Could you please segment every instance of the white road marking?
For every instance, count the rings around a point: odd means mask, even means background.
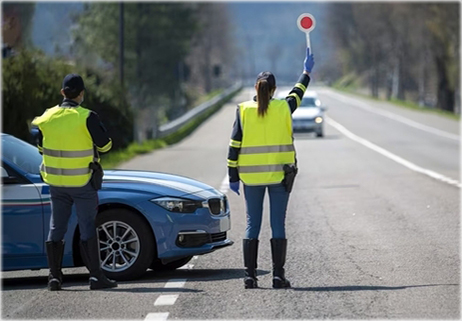
[[[219,191],[223,193],[224,194],[226,194],[228,192],[229,188],[229,178],[227,173],[223,180],[220,186]]]
[[[365,103],[359,100],[334,92],[330,90],[320,90],[337,97],[338,100],[349,102],[355,106],[363,109],[370,112],[381,115],[399,122],[403,123],[407,125],[427,132],[458,141],[460,138],[460,136],[443,131],[414,121],[402,116],[386,111],[371,107]]]
[[[195,266],[192,264],[187,264],[179,268],[177,269],[179,270],[186,269],[188,270],[193,268]]]
[[[165,284],[164,288],[180,288],[184,286],[187,280],[185,279],[171,279]]]
[[[164,321],[168,319],[169,313],[167,312],[165,313],[151,313],[147,314],[146,318],[143,320],[147,320]]]
[[[197,254],[196,256],[193,256],[192,260],[197,260],[198,258]]]
[[[178,294],[172,294],[168,295],[160,295],[154,303],[154,306],[158,306],[173,305],[179,296]]]
[[[354,134],[348,130],[342,125],[335,121],[330,117],[326,117],[326,121],[332,126],[349,138],[373,150],[394,161],[416,172],[418,172],[448,184],[456,186],[460,188],[462,186],[459,181],[450,178],[435,172],[428,169],[423,168],[392,153],[374,144],[369,141],[358,136]]]

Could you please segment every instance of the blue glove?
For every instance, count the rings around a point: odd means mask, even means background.
[[[306,57],[304,61],[304,70],[310,73],[311,73],[313,67],[315,63],[314,62],[314,57],[312,53],[310,56],[310,48],[307,48],[306,51]]]
[[[230,189],[236,193],[238,195],[240,195],[239,191],[240,183],[241,182],[237,181],[235,182],[229,182]]]

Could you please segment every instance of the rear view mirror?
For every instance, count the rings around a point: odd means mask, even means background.
[[[327,106],[322,106],[320,108],[322,111],[326,111],[328,109]]]

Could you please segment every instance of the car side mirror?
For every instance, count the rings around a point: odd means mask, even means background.
[[[0,167],[1,175],[1,179],[3,184],[15,184],[20,183],[20,179],[14,176],[9,176],[6,170],[2,167]]]
[[[327,106],[322,106],[320,108],[322,111],[326,111],[328,109]]]

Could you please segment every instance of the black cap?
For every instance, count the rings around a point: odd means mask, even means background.
[[[85,88],[83,80],[81,76],[77,74],[69,74],[64,77],[62,85],[62,89],[65,91],[75,92],[79,92],[79,93],[83,90],[85,90]]]
[[[258,74],[256,81],[258,83],[259,80],[266,80],[271,88],[277,87],[276,86],[276,81],[274,76],[271,72],[267,71],[265,71]]]

